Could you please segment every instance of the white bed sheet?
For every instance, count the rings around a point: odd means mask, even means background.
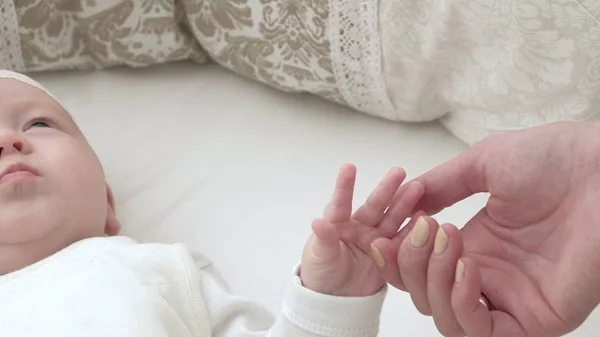
[[[146,69],[116,69],[98,72],[67,72],[34,75],[67,105],[101,158],[116,196],[119,216],[124,225],[124,233],[142,241],[183,242],[212,259],[225,276],[234,292],[261,302],[273,311],[277,311],[292,269],[310,232],[310,221],[320,214],[330,195],[338,168],[343,162],[352,162],[358,166],[357,201],[363,200],[389,168],[395,165],[403,166],[411,178],[456,155],[467,147],[437,124],[397,124],[373,118],[307,95],[284,94],[231,74],[215,66],[198,66],[190,64],[174,64]],[[414,309],[407,294],[391,290],[383,311],[381,336],[404,336],[423,337],[440,336],[430,318],[422,316]],[[484,204],[486,195],[477,195],[438,215],[440,222],[451,222],[460,226]],[[570,336],[592,336],[600,327],[600,313],[596,313],[584,326]]]

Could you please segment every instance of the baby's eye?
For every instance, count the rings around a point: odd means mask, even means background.
[[[49,128],[50,126],[50,122],[43,118],[37,118],[30,122],[28,128]]]
[[[31,127],[50,127],[48,123],[43,121],[36,121],[31,124]]]

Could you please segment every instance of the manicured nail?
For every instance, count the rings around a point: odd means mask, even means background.
[[[461,282],[464,277],[465,273],[465,267],[464,263],[460,260],[459,260],[456,267],[456,272],[455,279],[456,283],[457,283]]]
[[[440,226],[437,231],[434,244],[434,253],[438,255],[441,255],[446,249],[448,242],[448,237],[444,229]]]
[[[372,244],[371,246],[371,254],[374,261],[377,265],[381,268],[385,267],[386,262],[380,250],[374,246]]]
[[[429,236],[429,225],[427,221],[423,217],[419,217],[414,227],[411,232],[410,237],[410,243],[413,247],[418,248],[423,247],[427,243]]]

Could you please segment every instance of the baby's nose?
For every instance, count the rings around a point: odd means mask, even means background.
[[[0,156],[4,156],[15,153],[21,153],[25,151],[26,146],[26,142],[23,137],[13,132],[5,133],[0,136]]]

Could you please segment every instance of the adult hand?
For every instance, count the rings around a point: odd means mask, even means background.
[[[435,244],[410,245],[410,240],[401,240],[405,233],[400,232],[400,240],[377,239],[373,243],[385,256],[386,264],[382,272],[392,284],[401,289],[409,291],[416,306],[425,314],[432,314],[439,330],[446,336],[492,337],[519,336],[560,336],[573,330],[580,325],[600,302],[600,125],[595,122],[582,123],[562,122],[534,128],[506,133],[486,139],[455,158],[415,179],[424,185],[425,193],[414,209],[434,214],[475,193],[489,191],[490,197],[486,205],[459,232],[447,225],[436,235]],[[478,302],[481,292],[487,296],[496,309],[489,311]],[[431,253],[434,246],[445,247],[442,254]],[[463,255],[458,265],[450,262]]]

